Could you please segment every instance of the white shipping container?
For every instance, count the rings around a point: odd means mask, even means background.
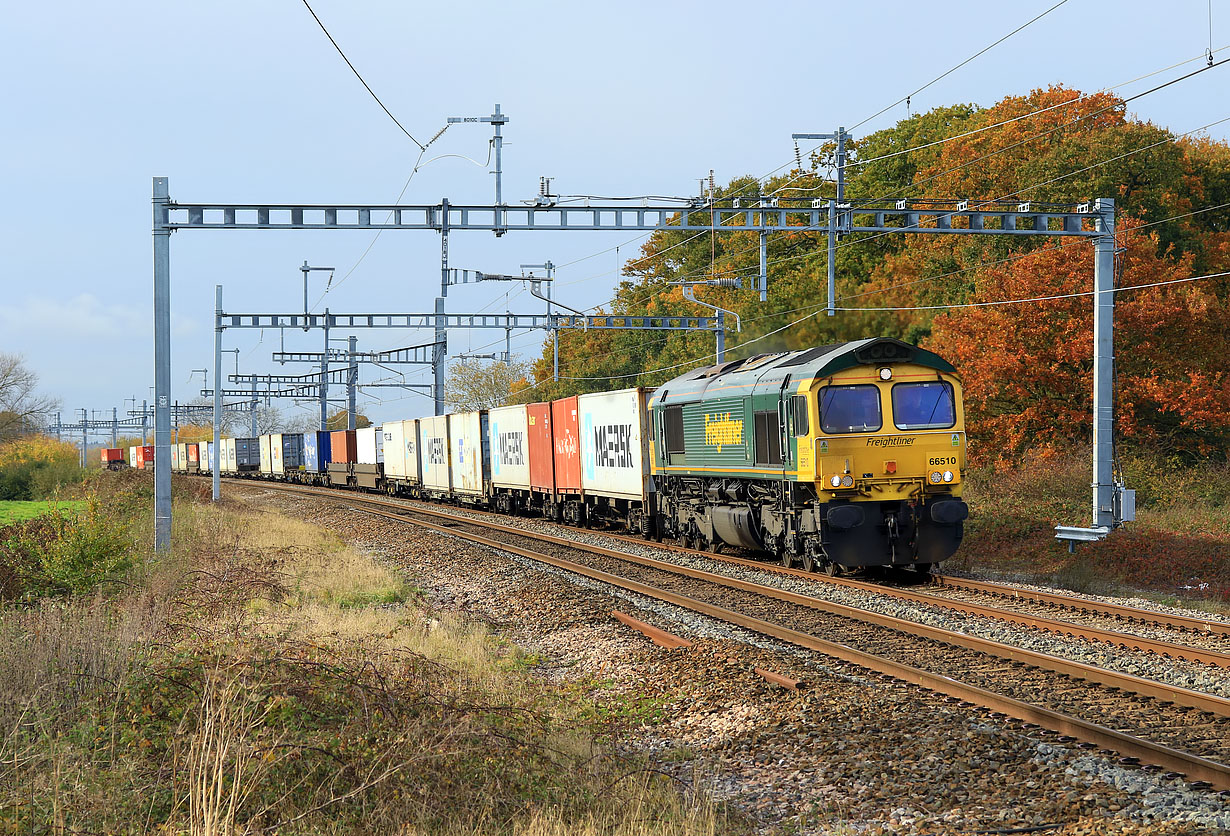
[[[274,472],[273,467],[273,462],[271,450],[271,435],[260,435],[259,442],[260,472],[263,474],[271,474]]]
[[[235,438],[222,439],[221,472],[227,473],[231,473],[235,472]]]
[[[138,467],[137,456],[137,446],[129,446],[128,462],[131,467]]]
[[[620,498],[647,500],[649,483],[647,411],[645,407],[645,388],[634,388],[610,392],[586,394],[578,396],[578,424],[582,465],[581,482],[585,492]]]
[[[414,418],[405,420],[386,422],[382,425],[384,462],[386,477],[417,483],[419,479],[419,463],[417,433],[417,422]]]
[[[278,433],[269,435],[269,442],[272,461],[272,472],[276,474],[280,474],[284,473],[283,447],[283,439],[282,434]]]
[[[488,438],[486,433],[487,413],[483,411],[447,415],[450,446],[450,464],[452,472],[453,492],[457,494],[480,495],[484,493],[485,481],[490,475]]]
[[[452,482],[450,470],[448,416],[433,416],[418,419],[420,472],[423,486],[427,490],[446,493],[452,491]]]
[[[172,471],[178,471],[180,468],[180,452],[184,445],[180,444],[173,444],[171,447],[171,467]]]
[[[361,464],[375,464],[384,462],[384,437],[380,426],[374,426],[356,430],[357,462]]]
[[[212,464],[209,449],[212,442],[203,441],[198,443],[198,461],[200,470],[209,472]]]
[[[488,447],[490,451],[490,476],[493,486],[529,490],[529,446],[526,404],[491,409],[488,413]]]

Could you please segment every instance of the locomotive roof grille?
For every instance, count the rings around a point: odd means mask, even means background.
[[[717,379],[760,370],[766,372],[808,366],[813,368],[800,369],[801,373],[821,377],[826,377],[841,371],[863,365],[884,365],[898,363],[912,363],[935,369],[942,373],[957,373],[956,368],[937,354],[893,338],[874,338],[826,345],[803,350],[783,353],[768,353],[692,370],[663,385],[673,387],[688,383],[701,384],[700,392],[686,385],[685,398],[696,397]],[[663,403],[666,399],[665,388],[657,403]]]

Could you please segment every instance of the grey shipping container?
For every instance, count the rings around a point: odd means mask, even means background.
[[[302,433],[288,433],[282,435],[282,465],[285,472],[298,471],[304,469],[304,458],[303,451],[304,443]]]
[[[259,438],[235,438],[236,468],[237,472],[251,472],[259,470],[260,464]]]

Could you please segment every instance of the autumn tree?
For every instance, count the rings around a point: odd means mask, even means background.
[[[521,362],[509,363],[463,359],[451,362],[444,386],[445,400],[450,411],[472,411],[497,407],[510,403],[517,392],[528,387],[529,366]]]
[[[59,486],[80,480],[82,473],[79,462],[80,453],[75,445],[38,434],[27,434],[0,443],[0,500],[31,500],[51,496]]]
[[[0,353],[0,441],[35,432],[48,415],[59,404],[56,399],[38,392],[38,375],[26,365],[24,358],[20,354]]]
[[[349,410],[339,409],[328,416],[326,425],[328,430],[333,431],[348,429]],[[355,426],[358,430],[372,425],[371,420],[363,413],[356,411],[355,422]],[[317,429],[318,420],[314,420],[311,429]]]
[[[972,296],[974,303],[1061,296],[1043,301],[954,309],[937,317],[927,347],[947,357],[961,370],[971,447],[990,459],[1011,457],[1030,447],[1061,447],[1090,440],[1092,432],[1092,339],[1093,329],[1092,256],[1088,247],[1041,250],[1033,256],[980,271]],[[1192,254],[1173,260],[1157,253],[1157,235],[1139,232],[1139,222],[1123,222],[1116,243],[1125,249],[1120,258],[1119,292],[1115,294],[1117,431],[1123,436],[1169,452],[1205,455],[1230,446],[1230,375],[1225,371],[1224,354],[1230,339],[1230,305],[1211,282],[1182,282],[1191,276]]]

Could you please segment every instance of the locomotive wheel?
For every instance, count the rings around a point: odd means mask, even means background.
[[[720,538],[715,537],[708,545],[709,550],[714,554],[721,554],[724,548],[725,544]]]
[[[779,557],[780,563],[783,567],[788,569],[793,567],[794,561],[794,556],[787,548],[782,548]]]
[[[835,563],[829,561],[824,564],[823,568],[824,574],[830,577],[835,577],[841,574],[841,567]]]

